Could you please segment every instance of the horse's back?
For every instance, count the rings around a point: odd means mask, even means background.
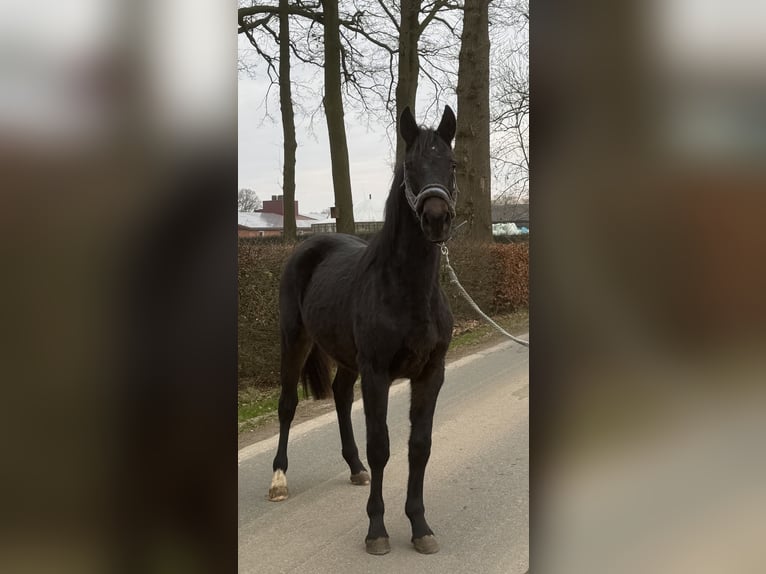
[[[282,286],[289,279],[294,283],[305,285],[320,265],[336,261],[341,262],[358,257],[367,245],[365,241],[357,237],[345,234],[320,234],[309,237],[298,245],[288,259],[283,272]]]

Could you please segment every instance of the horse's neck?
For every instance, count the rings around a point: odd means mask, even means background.
[[[381,250],[380,256],[383,264],[390,272],[400,276],[401,282],[420,287],[423,292],[429,292],[438,282],[438,273],[440,253],[439,247],[428,241],[424,236],[420,225],[404,195],[404,191],[400,186],[400,179],[396,178],[387,207],[386,219],[381,235],[381,241],[378,246]],[[389,216],[390,208],[394,212]]]

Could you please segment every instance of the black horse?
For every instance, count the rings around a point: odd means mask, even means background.
[[[395,378],[411,379],[409,477],[405,510],[412,527],[412,542],[420,553],[435,553],[440,548],[424,516],[423,491],[424,474],[431,448],[432,423],[437,397],[444,379],[445,357],[451,338],[453,318],[439,282],[440,244],[448,238],[455,213],[455,160],[451,145],[456,129],[455,114],[446,106],[438,129],[419,128],[409,108],[402,113],[399,130],[406,144],[405,161],[397,166],[385,210],[385,226],[368,244],[357,237],[341,234],[316,235],[297,246],[285,267],[280,286],[281,390],[279,405],[280,434],[269,498],[275,502],[287,498],[287,445],[289,429],[298,401],[297,386],[301,371],[315,398],[334,396],[342,443],[342,455],[350,467],[352,484],[371,484],[367,510],[370,521],[365,547],[370,554],[384,554],[391,550],[383,517],[382,480],[389,453],[387,413],[389,387]],[[367,434],[367,456],[372,472],[371,480],[359,457],[350,418],[354,383],[360,373]],[[330,386],[330,359],[337,364],[337,372]]]

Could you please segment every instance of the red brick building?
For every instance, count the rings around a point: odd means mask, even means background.
[[[262,208],[254,212],[238,212],[238,237],[258,237],[281,236],[283,231],[284,224],[283,219],[284,208],[283,195],[272,196],[270,200],[264,200]],[[298,235],[311,232],[311,224],[317,220],[300,214],[298,201],[295,201],[296,222]]]

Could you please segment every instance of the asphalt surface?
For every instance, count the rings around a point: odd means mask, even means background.
[[[329,573],[365,573],[523,573],[528,571],[528,531],[529,407],[528,349],[509,342],[449,364],[435,413],[432,452],[425,476],[424,499],[427,519],[441,545],[438,555],[417,554],[410,541],[410,524],[403,511],[406,495],[409,392],[409,382],[396,383],[390,391],[388,421],[392,454],[385,471],[383,491],[391,552],[384,556],[367,555],[364,544],[368,521],[365,509],[369,487],[350,484],[348,468],[340,453],[340,438],[334,411],[292,427],[288,446],[289,468],[287,475],[290,498],[279,503],[267,500],[277,436],[239,450],[239,573]],[[352,416],[355,433],[364,464],[365,434],[361,400],[354,404]]]

